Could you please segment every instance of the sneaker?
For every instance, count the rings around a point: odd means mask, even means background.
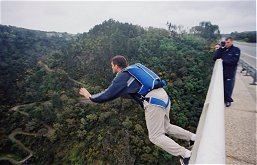
[[[231,102],[226,102],[225,105],[226,103],[226,107],[230,107],[231,106]]]
[[[190,140],[188,143],[190,143],[188,145],[188,149],[191,150],[192,150],[193,146],[195,141]]]
[[[183,158],[181,155],[180,157],[180,161],[181,165],[188,165],[189,163],[190,157],[188,158]]]

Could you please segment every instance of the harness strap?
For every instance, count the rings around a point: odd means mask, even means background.
[[[160,99],[153,97],[146,97],[145,99],[148,103],[158,106],[160,106],[166,109],[168,106],[170,102],[170,98],[168,96],[168,100],[167,103],[166,103]]]

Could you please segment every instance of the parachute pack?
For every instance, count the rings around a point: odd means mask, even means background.
[[[143,65],[139,63],[137,63],[127,67],[124,71],[127,71],[132,77],[128,80],[127,85],[130,86],[130,85],[135,79],[139,81],[140,82],[142,86],[141,87],[137,93],[144,97],[147,93],[154,89],[160,88],[161,87],[166,86],[166,82],[163,80],[161,80],[159,76],[158,76],[152,71]],[[166,103],[163,101],[157,98],[153,97],[149,98],[145,98],[144,100],[145,100],[152,104],[166,108],[167,107],[169,103],[169,99],[168,98],[168,103]]]

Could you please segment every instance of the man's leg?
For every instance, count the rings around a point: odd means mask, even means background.
[[[225,79],[224,82],[224,96],[225,102],[233,102],[233,99],[231,98],[232,94],[233,86],[233,79]]]
[[[185,154],[187,150],[165,135],[165,131],[164,120],[166,114],[165,109],[162,108],[157,106],[152,105],[148,103],[145,103],[145,115],[146,123],[148,131],[150,141],[164,150],[171,154],[175,156],[181,155],[185,155]]]
[[[191,139],[194,134],[182,128],[175,125],[170,124],[169,114],[170,110],[170,106],[169,105],[166,109],[165,122],[164,120],[165,124],[164,122],[165,128],[165,132],[170,135],[174,137],[179,139],[183,139],[189,141],[193,139]]]

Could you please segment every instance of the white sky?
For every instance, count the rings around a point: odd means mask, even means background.
[[[236,31],[240,32],[245,31],[252,31],[256,30],[256,0],[244,1],[209,1],[211,0],[203,1],[129,1],[78,1],[74,2],[70,1],[51,1],[1,1],[0,4],[1,9],[0,24],[9,25],[31,29],[47,31],[67,32],[75,34],[78,33],[87,32],[96,25],[101,23],[105,20],[112,19],[125,23],[125,22],[147,27],[151,26],[165,28],[167,29],[166,24],[167,21],[177,25],[182,25],[190,28],[197,25],[202,21],[209,21],[213,24],[219,25],[221,33],[230,33]]]

